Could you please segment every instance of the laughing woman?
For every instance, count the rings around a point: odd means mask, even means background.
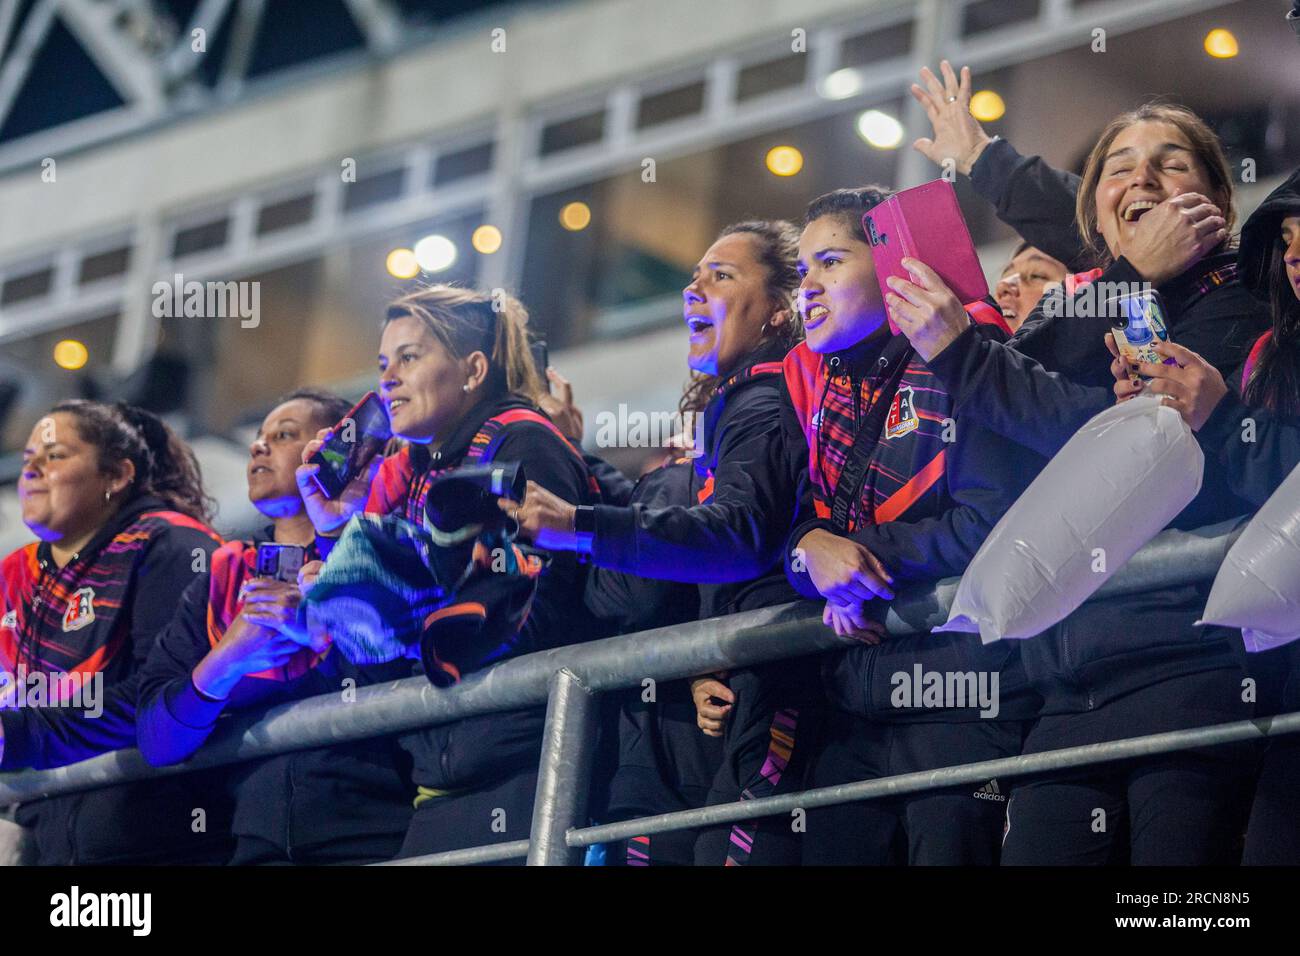
[[[1150,388],[1179,412],[1194,431],[1207,457],[1225,466],[1232,489],[1252,505],[1261,506],[1300,463],[1300,171],[1296,171],[1264,200],[1242,228],[1239,262],[1242,282],[1257,298],[1270,304],[1273,326],[1258,339],[1240,375],[1224,376],[1201,356],[1176,344],[1157,347],[1178,364],[1142,364],[1138,370],[1152,379]],[[1247,864],[1300,865],[1300,744],[1291,734],[1268,741],[1251,812],[1243,860]],[[1252,656],[1262,687],[1280,683],[1280,710],[1300,712],[1300,642]],[[1117,364],[1115,392],[1121,400],[1140,391]],[[1253,441],[1242,440],[1246,421],[1254,426]]]
[[[136,743],[136,693],[141,668],[179,595],[204,566],[219,540],[207,524],[210,510],[193,453],[156,416],[132,406],[65,400],[37,424],[26,444],[18,489],[23,521],[40,539],[12,553],[0,565],[0,668],[9,679],[0,691],[0,770],[58,767]],[[229,850],[224,824],[229,815],[211,773],[120,785],[29,802],[18,809],[17,822],[34,829],[41,864],[221,862]],[[36,682],[48,683],[51,692],[43,706],[31,706],[22,693]],[[204,809],[205,826],[196,828],[195,807]],[[93,707],[84,691],[99,688]],[[59,677],[74,678],[60,688]],[[67,696],[79,684],[84,692]]]
[[[1078,230],[1106,264],[1096,281],[1133,291],[1154,285],[1166,303],[1171,341],[1199,354],[1224,375],[1239,367],[1267,324],[1267,313],[1242,284],[1229,238],[1234,221],[1232,175],[1218,138],[1198,116],[1180,107],[1152,104],[1113,119],[1089,154],[1077,200]],[[1025,741],[1029,753],[1247,718],[1253,710],[1241,691],[1246,674],[1239,635],[1222,628],[1194,627],[1205,600],[1205,587],[1191,584],[1086,604],[1021,650],[1028,678],[1044,698],[1043,713]],[[1149,762],[1092,768],[1016,786],[1009,801],[1003,863],[1067,863],[1204,864],[1235,860],[1251,753],[1248,746],[1176,753]],[[1105,339],[1111,323],[1087,284],[1049,293],[1006,344],[975,336],[943,284],[929,271],[915,283],[892,280],[890,303],[899,325],[962,410],[998,433],[1047,456],[1055,454],[1078,428],[1113,401],[1111,362]],[[1221,462],[1208,455],[1201,492],[1171,525],[1183,529],[1203,526],[1251,511]],[[1098,807],[1112,820],[1128,820],[1128,832],[1111,825],[1100,833],[1088,825]]]
[[[409,444],[382,461],[375,476],[362,475],[334,501],[324,497],[312,478],[316,465],[304,464],[298,470],[299,487],[323,551],[355,513],[394,514],[421,525],[431,480],[441,473],[472,462],[502,461],[522,464],[528,478],[561,500],[576,505],[593,501],[593,484],[581,456],[533,403],[542,387],[529,350],[525,308],[513,297],[500,300],[471,290],[439,285],[417,290],[394,301],[384,321],[379,353],[379,388],[394,434]],[[413,756],[417,806],[400,853],[406,857],[528,838],[545,715],[541,707],[468,718],[407,735],[402,742]],[[542,570],[526,624],[503,642],[487,638],[491,622],[460,621],[456,674],[428,674],[441,684],[505,658],[586,639],[596,628],[583,608],[584,571],[573,556],[560,556]],[[316,452],[325,432],[304,448],[304,462]]]

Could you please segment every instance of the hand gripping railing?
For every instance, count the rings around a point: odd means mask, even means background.
[[[257,718],[232,714],[192,758],[172,767],[151,768],[136,750],[115,751],[57,769],[0,774],[0,806],[36,798],[422,728],[475,715],[548,704],[531,838],[398,861],[405,865],[473,863],[526,858],[531,865],[578,863],[584,846],[639,835],[718,824],[813,807],[1245,739],[1300,731],[1300,713],[958,766],[582,829],[596,718],[595,694],[640,685],[643,680],[668,681],[851,645],[821,624],[819,605],[796,603],[549,650],[504,661],[449,688],[437,689],[421,676],[283,704]],[[1165,531],[1141,550],[1095,595],[1094,599],[1211,579],[1246,521],[1242,519],[1190,532]],[[958,580],[951,578],[929,587],[902,592],[892,603],[885,625],[893,635],[926,632],[945,620]]]

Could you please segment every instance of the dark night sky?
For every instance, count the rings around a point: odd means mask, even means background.
[[[0,143],[121,105],[123,101],[58,18],[45,41],[11,111],[0,128]],[[363,37],[342,0],[268,0],[249,70],[250,79],[326,55],[362,47]],[[463,14],[506,4],[489,0],[397,0],[396,5],[410,22],[430,24]],[[199,80],[209,87],[218,77],[228,44],[233,7],[214,36],[208,38],[208,55],[199,73]],[[178,42],[185,37],[187,25],[200,0],[155,0],[157,7],[170,13],[176,24]],[[8,45],[12,46],[36,0],[22,0]]]

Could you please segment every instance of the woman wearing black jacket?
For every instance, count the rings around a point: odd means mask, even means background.
[[[789,297],[798,280],[794,264],[798,233],[788,222],[749,221],[728,226],[701,258],[684,293],[684,318],[690,334],[689,364],[697,377],[682,401],[682,410],[700,415],[700,441],[686,499],[656,507],[639,501],[625,507],[602,504],[587,508],[570,507],[530,485],[522,506],[501,502],[541,547],[586,551],[597,568],[638,576],[700,585],[700,617],[711,617],[796,599],[782,572],[782,549],[793,515],[798,466],[787,454],[780,430],[780,361],[801,334]],[[693,681],[695,719],[658,721],[653,745],[677,749],[680,757],[643,792],[637,812],[681,810],[681,802],[664,803],[663,785],[692,804],[702,797],[700,786],[713,789],[710,803],[738,799],[762,766],[774,730],[767,668]],[[729,827],[703,834],[694,858],[704,865],[726,861]],[[685,765],[703,768],[716,759],[716,750],[699,733],[720,737],[726,727],[725,756],[714,781],[700,781]],[[786,827],[774,831],[773,861],[798,858],[798,847],[780,846]],[[677,685],[663,688],[682,719],[693,717]],[[670,842],[656,837],[627,847],[635,861],[649,847]],[[746,862],[763,862],[769,841],[759,840]],[[677,841],[663,860],[686,863]],[[637,775],[627,758],[623,780]],[[644,766],[647,754],[624,756]],[[787,662],[781,669],[787,676],[799,670]],[[643,722],[649,712],[633,715]]]
[[[0,691],[0,770],[56,768],[136,743],[137,689],[141,668],[181,592],[205,566],[219,539],[207,524],[210,508],[192,452],[154,415],[130,406],[65,400],[37,424],[25,447],[18,489],[23,519],[40,540],[11,553],[0,565],[0,670],[7,679]],[[28,802],[19,808],[17,822],[34,829],[40,864],[222,862],[228,853],[229,812],[217,774],[209,773],[119,785]],[[43,687],[49,694],[37,705],[35,692]],[[59,677],[77,678],[60,688]]]
[[[224,712],[266,707],[312,696],[347,693],[349,689],[408,676],[410,664],[402,661],[367,667],[354,666],[334,647],[317,652],[295,627],[300,583],[257,576],[257,554],[264,545],[299,546],[308,560],[315,557],[314,530],[304,510],[294,477],[306,443],[321,429],[342,420],[350,403],[327,393],[300,389],[288,396],[267,414],[249,450],[248,497],[271,524],[251,541],[228,541],[212,556],[209,573],[200,574],[180,597],[180,605],[143,667],[139,689],[138,746],[150,764],[165,765],[186,759],[205,742]],[[234,769],[234,865],[282,863],[367,863],[391,859],[399,849],[411,817],[409,759],[391,736],[272,756]]]
[[[1182,414],[1208,457],[1224,466],[1232,489],[1253,506],[1261,506],[1300,463],[1300,169],[1266,198],[1242,227],[1239,262],[1242,281],[1256,297],[1271,304],[1272,326],[1256,343],[1240,375],[1224,376],[1201,356],[1176,344],[1159,348],[1177,361],[1175,366],[1143,364],[1138,371],[1152,378],[1149,388]],[[1300,742],[1292,735],[1268,741],[1248,827],[1243,862],[1250,864],[1300,865]],[[1300,641],[1251,657],[1262,686],[1280,684],[1280,701],[1261,691],[1260,702],[1270,704],[1270,710],[1300,711]],[[1116,395],[1122,400],[1140,391],[1116,363]]]
[[[1238,367],[1265,325],[1264,312],[1237,279],[1235,255],[1226,242],[1233,219],[1230,171],[1218,140],[1199,118],[1182,108],[1156,105],[1120,116],[1107,127],[1089,157],[1076,205],[1081,233],[1109,263],[1096,280],[1132,292],[1153,284],[1163,296],[1170,316],[1170,336],[1225,371]],[[1044,697],[1044,713],[1027,738],[1026,753],[1238,719],[1252,714],[1238,636],[1223,628],[1198,629],[1192,626],[1204,604],[1206,587],[1188,586],[1086,604],[1054,628],[1024,644],[1022,655],[1030,680]],[[1009,803],[1003,862],[1102,863],[1129,855],[1133,863],[1204,863],[1232,860],[1248,748],[1221,748],[1215,751],[1177,754],[1135,765],[1105,766],[1020,786]],[[1045,456],[1057,452],[1079,426],[1112,403],[1112,379],[1105,337],[1110,322],[1089,285],[1049,294],[1007,344],[975,335],[940,284],[901,283],[895,291],[922,309],[923,316],[898,322],[961,408],[993,430]],[[1233,494],[1223,468],[1208,460],[1201,493],[1173,524],[1181,529],[1200,526],[1249,512],[1250,504]],[[1116,840],[1126,819],[1132,831]]]
[[[409,444],[357,479],[335,500],[326,499],[312,479],[316,466],[305,464],[298,469],[298,484],[324,553],[353,513],[392,514],[422,525],[431,479],[466,462],[519,462],[531,480],[563,500],[577,505],[593,500],[594,487],[582,458],[532,402],[542,389],[527,342],[527,313],[517,300],[449,286],[430,286],[400,297],[388,310],[379,347],[379,388],[394,434]],[[402,740],[413,756],[416,808],[400,855],[405,857],[528,838],[537,777],[544,709],[532,709],[468,718],[407,735]],[[458,620],[456,667],[427,677],[441,684],[502,659],[589,638],[598,628],[581,604],[585,573],[573,556],[557,555],[541,572],[526,624],[503,643],[489,636],[489,621]],[[304,449],[304,462],[318,449],[325,432]]]

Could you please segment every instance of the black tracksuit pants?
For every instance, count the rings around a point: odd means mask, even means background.
[[[1010,796],[1002,858],[1003,865],[1233,865],[1238,862],[1258,747],[1250,743],[1181,751],[1117,763],[1100,764],[1017,783]],[[1056,713],[1039,718],[1025,742],[1025,754],[1248,718],[1252,709],[1240,699],[1240,672],[1217,670],[1180,677],[1148,686],[1083,713]]]
[[[723,739],[704,735],[698,725],[688,680],[661,683],[655,703],[642,701],[640,687],[622,695],[616,715],[618,764],[608,789],[607,806],[593,810],[599,820],[612,822],[702,807],[723,757]],[[651,865],[691,866],[694,862],[694,846],[700,831],[693,829],[639,836],[607,845],[606,865],[646,866]]]
[[[538,777],[537,768],[532,768],[482,788],[430,798],[416,808],[397,859],[399,859],[486,845],[529,839]],[[523,857],[508,863],[522,864]]]
[[[733,673],[727,681],[737,698],[725,730],[723,761],[708,792],[707,806],[794,792],[804,789],[804,774],[815,743],[824,708],[820,674],[821,655],[784,661]],[[798,865],[801,857],[802,822],[786,814],[702,829],[695,846],[696,866],[741,865]]]
[[[965,785],[884,799],[880,798],[808,810],[802,857],[804,865],[996,865],[1003,824],[1006,789],[994,779],[984,784]],[[809,789],[1019,755],[1026,723],[1012,720],[926,721],[879,721],[834,710],[828,712],[804,783]]]
[[[1300,865],[1300,733],[1272,738],[1266,743],[1247,829],[1245,848],[1242,862],[1246,865]],[[1249,656],[1255,670],[1277,675],[1277,699],[1268,701],[1267,714],[1300,712],[1300,641],[1274,650]]]

